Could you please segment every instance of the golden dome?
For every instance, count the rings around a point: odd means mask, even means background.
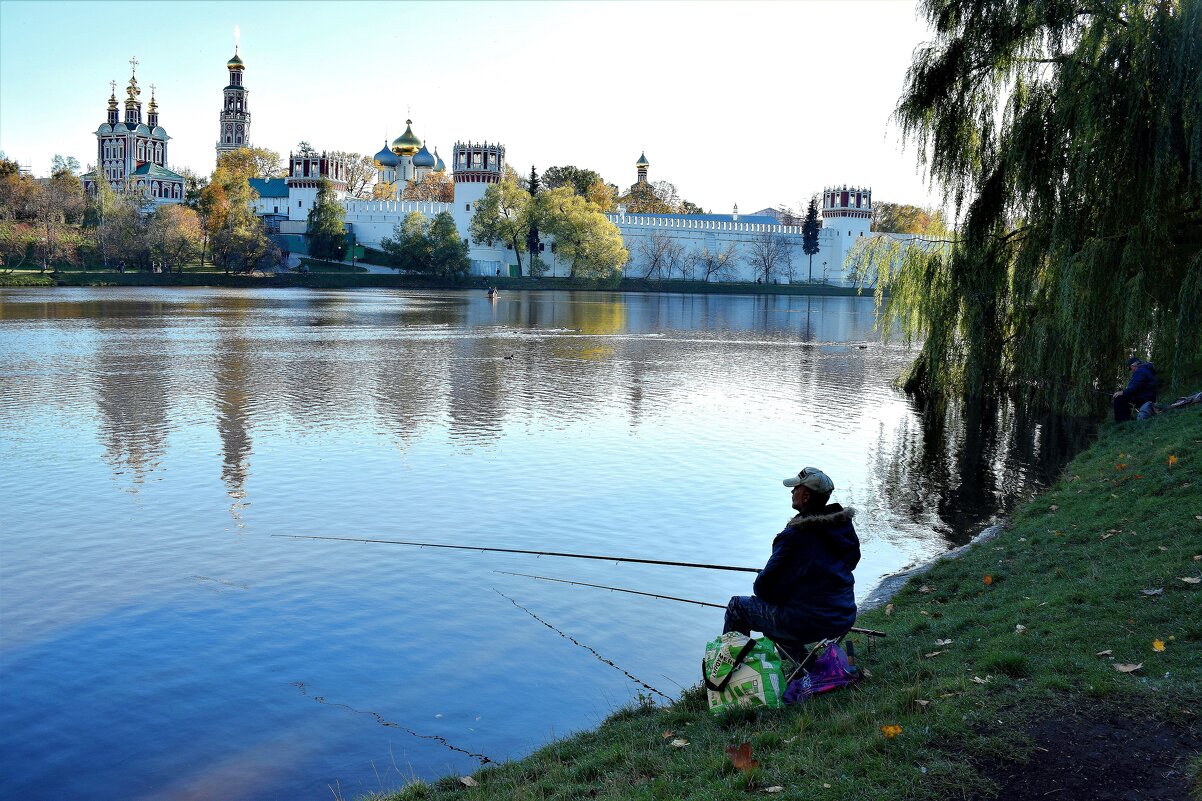
[[[244,63],[236,51],[234,55],[227,63],[227,68],[233,70],[244,70]]]
[[[404,133],[393,141],[391,147],[392,152],[399,156],[407,156],[412,157],[422,148],[423,144],[411,130],[412,121],[407,118],[406,123],[407,127]]]

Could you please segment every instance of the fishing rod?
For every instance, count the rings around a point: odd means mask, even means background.
[[[384,544],[489,552],[496,552],[597,560],[613,562],[623,562],[686,567],[690,568],[759,573],[760,569],[756,568],[700,563],[693,563],[625,557],[503,548],[392,540],[305,535],[272,534],[273,537],[314,540],[322,540]]]
[[[492,571],[500,574],[523,577],[572,585],[583,586],[650,597],[667,600],[693,604],[705,607],[725,609],[724,605],[629,589],[542,576],[504,571]],[[884,632],[857,627],[851,627],[850,631],[876,637],[883,637],[888,635]]]

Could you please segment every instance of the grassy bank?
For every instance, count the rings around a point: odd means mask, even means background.
[[[258,287],[367,288],[434,289],[479,289],[495,286],[504,291],[527,290],[563,290],[688,293],[709,294],[753,294],[851,296],[858,294],[855,289],[817,284],[771,285],[748,283],[711,283],[688,281],[650,281],[628,278],[617,282],[562,278],[500,277],[473,277],[460,282],[417,275],[378,274],[353,271],[350,266],[306,260],[311,271],[307,273],[237,275],[187,268],[183,273],[154,273],[93,270],[60,271],[52,275],[51,283],[66,286],[187,286]],[[12,275],[38,275],[34,272]]]
[[[54,286],[56,281],[48,274],[41,274],[37,272],[23,272],[0,273],[0,287],[29,287]]]
[[[1085,798],[1104,786],[1112,798],[1197,798],[1202,702],[1202,500],[1202,409],[1196,406],[1148,421],[1104,429],[1098,441],[1069,465],[1060,481],[1017,513],[1009,530],[910,582],[887,607],[861,616],[860,625],[889,632],[872,650],[858,642],[859,663],[871,674],[860,686],[781,710],[710,717],[700,692],[691,690],[672,708],[636,706],[616,712],[598,729],[548,745],[524,760],[485,768],[474,775],[471,788],[456,777],[410,786],[391,799],[743,799],[771,792],[779,799]],[[746,771],[734,767],[725,747],[748,742],[758,766]],[[697,656],[715,632],[697,632]]]

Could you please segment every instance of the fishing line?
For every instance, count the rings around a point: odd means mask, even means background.
[[[634,676],[608,659],[601,655],[591,647],[582,643],[549,623],[513,599],[492,587],[494,592],[504,598],[536,620],[574,644],[589,651],[600,661],[621,672],[634,682],[672,703],[674,699]]]
[[[442,736],[419,733],[401,724],[387,720],[378,713],[368,710],[360,710],[343,703],[329,701],[323,696],[318,695],[312,697],[316,702],[323,705],[342,708],[357,714],[368,715],[374,717],[379,725],[386,727],[397,728],[417,738],[432,740],[453,751],[478,759],[482,765],[497,762],[486,755],[469,751],[451,744]],[[307,696],[307,691],[303,682],[292,682],[292,685],[298,688],[302,694]]]
[[[272,537],[312,540],[321,540],[410,546],[486,552],[495,552],[596,560],[614,562],[622,562],[732,571],[757,573],[761,570],[757,568],[713,564],[670,561],[628,557],[531,550],[410,541],[307,535],[271,534]]]

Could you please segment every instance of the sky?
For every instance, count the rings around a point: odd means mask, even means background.
[[[305,2],[44,2],[1,0],[0,5],[0,151],[44,176],[55,154],[76,157],[85,168],[96,160],[95,130],[105,119],[111,79],[122,102],[134,56],[144,109],[155,83],[161,123],[171,137],[168,163],[206,174],[214,167],[219,115],[237,28],[249,97],[251,143],[286,153],[303,139],[318,148],[374,154],[413,120],[413,131],[448,162],[455,141],[500,142],[518,172],[570,164],[594,170],[623,189],[636,180],[635,162],[645,151],[651,181],[671,180],[683,197],[717,214],[781,206],[803,207],[809,196],[833,184],[870,185],[875,200],[931,205],[937,199],[918,166],[916,152],[890,120],[915,48],[932,37],[912,2],[873,0],[790,2],[591,2],[487,3]]]

